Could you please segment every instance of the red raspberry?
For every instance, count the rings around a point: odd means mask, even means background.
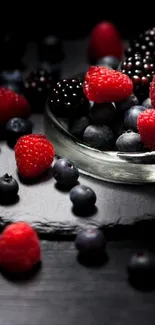
[[[147,109],[139,115],[137,122],[138,131],[139,131],[141,138],[146,148],[150,149],[151,150],[155,150],[155,110],[153,109]]]
[[[41,256],[41,252],[39,240],[37,234],[34,230],[28,223],[24,222],[17,222],[6,227],[2,234],[0,238],[0,264],[3,269],[8,272],[16,273],[30,271],[36,264],[40,262]]]
[[[89,42],[88,53],[90,60],[94,61],[108,55],[114,56],[119,59],[122,59],[124,51],[124,46],[121,38],[118,31],[114,25],[112,23],[108,22],[101,22],[95,26],[91,33]]]
[[[9,89],[1,87],[0,90],[0,124],[6,124],[8,120],[14,117],[26,118],[29,116],[30,112],[30,108],[28,103],[24,96],[20,95]]]
[[[100,66],[92,66],[92,68],[91,66],[86,74],[85,79],[85,80],[83,84],[83,89],[86,96],[90,101],[93,101],[97,103],[110,102],[122,101],[129,97],[132,94],[133,86],[131,79],[126,75],[120,72],[107,68]]]
[[[152,106],[153,107],[155,108],[155,76],[154,76],[152,81],[150,85],[150,95]]]
[[[31,135],[26,135],[21,137],[17,142],[14,149],[15,149],[15,157],[18,170],[21,176],[25,178],[34,178],[38,176],[39,176],[50,167],[54,157],[54,148],[50,141],[44,135],[40,134],[29,134]]]

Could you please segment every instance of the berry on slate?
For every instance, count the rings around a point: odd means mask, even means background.
[[[132,107],[132,106],[139,105],[139,102],[137,97],[133,94],[131,94],[125,101],[119,102],[117,104],[117,109],[118,109],[122,112],[124,112]],[[144,106],[143,104],[142,106]]]
[[[38,69],[31,72],[27,77],[24,82],[24,92],[25,96],[30,104],[31,107],[33,111],[39,112],[43,112],[44,110],[46,101],[52,87],[54,83],[52,73],[48,73],[45,69],[39,69],[38,67]]]
[[[10,225],[5,228],[1,236],[0,245],[0,265],[6,272],[13,273],[23,273],[31,270],[36,265],[40,262],[41,256],[41,252],[39,240],[37,234],[33,228],[29,224],[25,222],[17,222]]]
[[[75,165],[69,160],[66,158],[62,158],[55,162],[55,163],[52,169],[53,171],[53,176],[59,184],[60,184],[67,187],[73,186],[75,185],[77,181],[79,176],[79,172]]]
[[[137,125],[138,130],[145,147],[151,150],[155,150],[155,109],[150,109],[147,109],[138,116]]]
[[[148,109],[149,108],[153,108],[153,106],[151,102],[151,100],[152,99],[148,98],[146,99],[142,102],[142,106]]]
[[[116,149],[117,147],[118,151],[125,152],[139,152],[143,151],[144,147],[142,142],[141,139],[140,134],[136,133],[132,131],[128,131],[126,132],[125,132],[121,135],[119,137],[116,142]]]
[[[106,56],[102,58],[97,61],[96,65],[99,66],[103,66],[109,68],[113,68],[111,69],[117,70],[120,62],[116,57],[112,56]]]
[[[79,80],[75,79],[65,79],[63,80],[58,82],[55,87],[51,92],[49,100],[49,106],[51,110],[55,115],[59,117],[70,118],[77,118],[86,115],[88,115],[90,105],[88,100],[85,96],[83,92],[82,84]]]
[[[85,116],[82,117],[71,122],[70,128],[69,129],[70,133],[76,137],[77,138],[81,139],[83,136],[83,134],[85,130],[88,126],[90,124],[90,120],[89,117]]]
[[[76,185],[70,192],[70,199],[73,204],[73,206],[77,209],[82,210],[85,212],[84,210],[87,209],[92,209],[96,202],[96,195],[94,191],[90,188],[84,185]]]
[[[3,88],[0,88],[0,124],[6,124],[10,118],[17,117],[26,118],[29,116],[30,112],[30,107],[27,101],[24,96],[20,95],[9,89],[5,88],[1,87]]]
[[[89,43],[88,48],[88,55],[91,62],[94,62],[99,59],[105,56],[109,56],[110,55],[115,57],[121,60],[124,52],[124,45],[122,41],[121,37],[116,27],[111,22],[107,22],[105,21],[96,25],[93,29],[90,35]]]
[[[23,91],[24,86],[22,74],[21,74],[20,70],[3,70],[0,74],[0,85],[3,87],[9,88],[17,93],[22,93]]]
[[[94,103],[92,107],[91,106],[90,115],[91,119],[93,124],[102,125],[105,123],[111,122],[114,118],[116,112],[116,108],[114,104],[112,103],[108,103],[98,104]]]
[[[87,228],[89,229],[79,231],[76,237],[75,242],[75,246],[78,251],[79,251],[80,255],[81,255],[87,258],[95,258],[96,256],[100,256],[104,255],[106,246],[106,241],[103,233],[100,229],[93,227]]]
[[[15,151],[15,156],[17,167],[18,170],[20,175],[24,178],[28,178],[30,179],[38,177],[50,167],[54,158],[54,148],[51,142],[44,135],[40,134],[29,134],[31,135],[26,135],[19,138],[16,144],[14,149]]]
[[[146,110],[146,108],[142,106],[136,105],[137,106],[133,106],[127,111],[126,112],[124,118],[124,123],[126,130],[131,130],[135,132],[139,131],[137,129],[137,121],[138,117],[141,113],[142,112]]]
[[[153,277],[154,279],[155,269],[155,259],[152,254],[144,251],[140,252],[139,252],[132,255],[127,266],[128,273],[130,278],[138,281],[144,280],[142,281],[151,281],[149,280]]]
[[[114,135],[112,131],[109,127],[105,125],[99,126],[93,125],[89,125],[85,130],[83,136],[83,141],[92,147],[102,150],[111,150],[113,147],[115,140],[115,139]]]
[[[13,148],[15,145],[17,141],[20,137],[24,135],[31,134],[32,132],[32,124],[30,121],[26,120],[16,117],[14,117],[7,122],[6,127],[6,140],[9,146]]]
[[[85,80],[83,84],[83,89],[86,96],[90,101],[93,101],[97,103],[122,101],[126,99],[132,94],[133,86],[131,79],[126,75],[118,71],[117,71],[107,68],[99,66],[91,66],[85,76]]]
[[[19,186],[17,181],[11,176],[7,174],[6,174],[1,177],[0,178],[0,202],[3,203],[9,203],[15,201],[19,190]]]

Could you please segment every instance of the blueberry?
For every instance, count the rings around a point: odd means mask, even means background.
[[[88,209],[89,207],[89,211],[95,205],[96,201],[96,195],[94,191],[90,188],[84,185],[76,185],[70,192],[70,199],[73,204],[73,206],[77,209],[81,210],[84,209]]]
[[[131,95],[124,101],[117,103],[117,107],[119,110],[124,112],[133,106],[138,105],[139,105],[139,102],[137,97],[133,94]]]
[[[148,252],[142,251],[143,252],[138,252],[132,255],[130,259],[127,267],[128,273],[130,278],[139,280],[144,279],[142,280],[147,280],[152,277],[154,277],[155,271],[155,259],[152,254]]]
[[[0,177],[0,202],[3,203],[9,203],[15,200],[16,200],[17,195],[19,190],[19,186],[17,182],[13,177],[8,175],[8,174],[3,175],[5,176]]]
[[[116,110],[115,105],[112,103],[108,103],[98,104],[94,103],[94,104],[91,108],[90,116],[93,123],[93,124],[102,125],[105,123],[112,121],[114,118]]]
[[[152,108],[152,105],[151,100],[152,99],[148,98],[146,99],[142,102],[142,106],[143,106],[148,109],[148,108]]]
[[[4,87],[6,87],[18,93],[21,93],[23,90],[23,78],[21,72],[18,70],[16,70],[10,71],[5,70],[0,73],[0,85]]]
[[[89,229],[79,231],[79,232],[76,237],[75,244],[76,249],[78,250],[80,254],[85,256],[86,257],[96,257],[96,255],[100,255],[105,253],[106,241],[103,233],[101,230],[94,227],[90,227]]]
[[[115,141],[115,139],[114,135],[112,131],[109,127],[104,125],[104,126],[89,125],[85,130],[83,136],[83,141],[92,147],[93,147],[97,149],[104,150],[108,150],[112,149]]]
[[[71,123],[69,130],[71,134],[75,136],[77,138],[81,139],[85,130],[88,126],[90,123],[90,119],[88,117],[84,116],[80,118],[75,120],[72,122]]]
[[[68,186],[72,186],[76,184],[77,181],[79,176],[79,172],[78,170],[72,162],[66,158],[62,158],[55,162],[55,163],[53,167],[53,177],[56,179],[57,183],[61,184],[68,187]]]
[[[106,56],[98,60],[96,65],[100,66],[104,66],[108,68],[113,68],[111,69],[117,70],[120,62],[119,61],[116,57],[112,56]]]
[[[132,106],[125,114],[124,122],[125,126],[125,128],[128,130],[129,129],[134,131],[137,132],[137,121],[138,117],[140,114],[142,112],[146,110],[146,108],[142,106],[136,105],[137,106]]]
[[[16,117],[11,119],[10,119],[6,125],[6,138],[7,142],[10,147],[14,147],[17,141],[20,137],[24,135],[31,134],[32,132],[32,124],[30,121],[26,120]]]
[[[139,152],[143,150],[144,149],[143,144],[141,140],[140,134],[136,133],[132,131],[128,131],[119,136],[119,137],[116,142],[116,149],[117,147],[118,151],[127,152]]]

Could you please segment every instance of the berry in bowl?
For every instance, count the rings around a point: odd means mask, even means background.
[[[125,73],[101,66],[92,66],[88,69],[83,82],[76,79],[65,79],[58,82],[52,90],[48,99],[45,112],[45,132],[54,145],[57,157],[65,157],[73,161],[80,170],[84,173],[103,180],[112,182],[132,184],[140,184],[155,181],[155,140],[155,111],[153,107],[154,103],[155,89],[155,79],[153,79],[150,88],[150,98],[143,98],[143,103],[134,93],[135,86],[131,78]]]

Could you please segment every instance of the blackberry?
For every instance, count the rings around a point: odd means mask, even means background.
[[[40,112],[44,110],[45,103],[49,94],[50,91],[54,83],[53,76],[44,69],[39,69],[38,67],[38,69],[31,72],[30,73],[27,77],[24,82],[24,94],[27,99],[31,105],[32,111],[36,111]]]
[[[126,74],[130,77],[133,82],[133,91],[140,101],[140,102],[149,97],[149,89],[150,83],[152,80],[155,73],[155,69],[154,60],[152,56],[150,55],[143,56],[143,54],[137,53],[135,53],[125,59],[123,63],[121,68],[122,72]]]
[[[51,93],[49,99],[49,106],[51,110],[56,116],[61,117],[69,118],[71,119],[77,117],[84,116],[88,115],[89,111],[89,107],[90,105],[88,100],[85,96],[83,92],[82,83],[77,79],[64,79],[60,81],[59,81],[54,88]]]
[[[125,54],[126,57],[129,57],[136,53],[140,53],[144,58],[147,55],[152,55],[150,56],[155,57],[155,26],[154,28],[144,31],[144,33],[139,34],[137,38],[135,40],[131,41],[129,46],[126,51]]]

